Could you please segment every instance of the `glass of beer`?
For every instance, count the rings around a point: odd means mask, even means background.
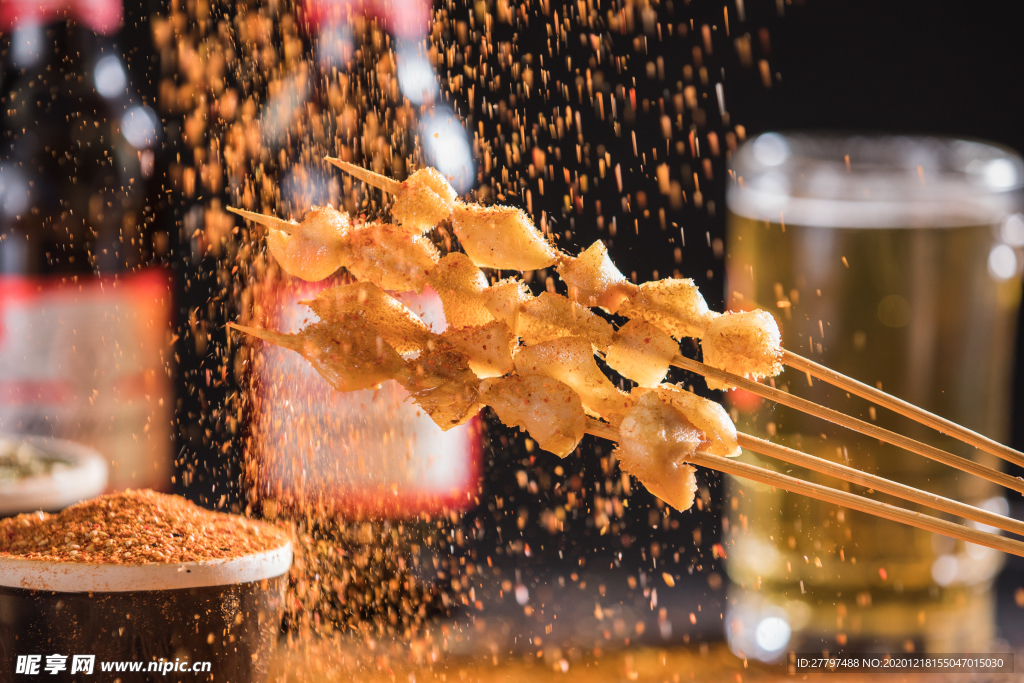
[[[1002,442],[1008,437],[1012,362],[1020,297],[1024,217],[1021,213],[1022,159],[1006,149],[978,141],[922,137],[768,133],[751,140],[734,155],[728,202],[727,298],[732,311],[761,307],[776,315],[786,348]],[[725,623],[731,648],[748,656],[771,661],[790,651],[983,651],[995,636],[992,582],[1004,559],[996,552],[748,482],[729,479],[725,499],[730,601]],[[1007,512],[1005,493],[987,482],[740,391],[726,396],[740,429],[819,456],[994,511]],[[779,388],[960,455],[999,467],[995,458],[790,369],[772,382]],[[765,459],[763,463],[833,487],[841,482]],[[760,457],[748,452],[742,457],[760,463]]]

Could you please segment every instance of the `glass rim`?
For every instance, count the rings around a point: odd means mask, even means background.
[[[981,140],[940,136],[879,133],[847,133],[836,131],[765,132],[749,140],[734,153],[730,161],[731,181],[727,190],[727,207],[731,213],[753,219],[820,227],[883,228],[959,227],[995,224],[1020,211],[1024,181],[1024,159],[1010,148]]]

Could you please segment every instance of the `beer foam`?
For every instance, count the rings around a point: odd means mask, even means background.
[[[739,181],[728,185],[727,204],[731,213],[754,220],[822,228],[957,228],[965,226],[997,224],[1006,216],[1021,210],[1019,192],[1024,182],[1024,165],[1016,154],[998,146],[980,142],[948,138],[889,135],[844,136],[801,133],[763,133],[738,150],[732,165]]]
[[[18,557],[0,557],[0,587],[68,593],[158,591],[243,584],[279,577],[288,571],[292,562],[293,554],[291,542],[287,541],[278,548],[241,557],[184,563],[112,564],[93,564],[29,559]]]

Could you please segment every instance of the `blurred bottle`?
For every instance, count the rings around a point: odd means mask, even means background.
[[[110,487],[169,487],[173,450],[171,436],[172,386],[166,371],[172,305],[167,272],[148,266],[155,252],[166,249],[166,240],[153,241],[152,214],[146,203],[145,180],[153,175],[160,120],[130,90],[126,68],[111,38],[121,22],[120,0],[83,3],[4,2],[0,15],[2,25],[0,102],[0,430],[57,436],[87,443],[112,462]]]
[[[260,465],[254,472],[257,485],[273,504],[296,508],[310,506],[328,511],[329,516],[360,520],[390,518],[410,520],[422,514],[440,516],[475,505],[481,461],[480,418],[444,432],[408,398],[408,392],[395,382],[387,382],[376,388],[344,393],[336,391],[300,355],[282,347],[265,345],[252,362],[258,377],[254,387],[254,437],[250,445],[250,457]],[[260,305],[270,316],[264,326],[295,334],[317,318],[302,302],[313,298],[326,285],[352,282],[344,277],[320,283],[282,281]],[[430,289],[418,294],[412,292],[392,293],[435,331],[443,331],[446,325],[439,297]]]
[[[731,309],[766,308],[779,319],[785,347],[1000,441],[1007,438],[1012,354],[1020,296],[1020,247],[1024,245],[1024,218],[1020,213],[1024,165],[1017,155],[985,143],[951,139],[764,134],[739,151],[733,162],[738,184],[730,189],[727,276]],[[736,546],[727,563],[732,584],[727,630],[733,649],[768,661],[790,651],[850,650],[983,651],[994,637],[992,580],[1005,559],[999,553],[776,490],[730,479],[727,527]],[[728,397],[740,416],[738,426],[788,446],[996,512],[1008,511],[1001,490],[988,482],[811,417],[737,392]],[[996,468],[996,458],[789,370],[773,382],[782,389]],[[800,470],[796,474],[834,487],[840,482]]]

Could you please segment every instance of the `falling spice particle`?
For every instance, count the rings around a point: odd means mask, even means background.
[[[608,237],[617,238],[617,218],[634,219],[634,234],[650,237],[649,211],[663,215],[660,204],[642,205],[638,189],[661,163],[670,171],[665,202],[674,211],[706,219],[698,172],[703,172],[707,197],[715,196],[715,178],[723,178],[725,159],[746,131],[728,124],[723,85],[710,57],[731,50],[727,8],[725,32],[706,25],[688,29],[684,3],[621,4],[604,9],[599,2],[562,7],[546,1],[515,5],[501,1],[441,4],[432,13],[422,47],[436,107],[451,106],[450,120],[465,126],[475,167],[466,200],[507,202],[541,213],[538,225],[555,239],[574,239],[582,222],[609,226]],[[158,22],[165,79],[161,86],[161,107],[185,120],[188,134],[172,173],[188,180],[194,198],[197,234],[222,249],[224,262],[213,266],[223,308],[258,320],[273,313],[259,296],[284,276],[264,253],[264,231],[243,225],[238,233],[211,230],[227,205],[299,219],[313,205],[331,204],[359,221],[392,220],[382,196],[348,177],[323,174],[322,156],[335,156],[401,180],[429,161],[425,149],[443,136],[417,126],[425,111],[403,94],[399,43],[383,19],[353,16],[342,31],[313,33],[298,2],[260,3],[247,1],[212,18],[206,3],[174,3]],[[197,432],[205,443],[220,440],[253,458],[243,465],[252,500],[224,499],[296,524],[299,534],[288,604],[288,635],[360,633],[425,639],[431,649],[430,619],[462,605],[489,602],[532,580],[509,568],[524,557],[550,558],[552,547],[521,538],[536,531],[593,528],[610,544],[636,542],[627,525],[634,507],[607,451],[598,472],[570,472],[554,477],[530,442],[496,429],[487,436],[490,471],[524,471],[526,485],[514,495],[482,490],[475,514],[451,507],[403,519],[334,517],[317,503],[273,498],[277,479],[238,437],[234,442],[215,427]],[[267,362],[254,348],[220,349],[213,336],[215,315],[199,307],[193,337],[223,358],[224,370],[196,372],[213,389],[222,378]],[[675,76],[647,48],[672,37],[697,49]],[[335,434],[315,433],[296,406],[294,427],[318,452],[360,446]],[[244,384],[225,407],[211,406],[212,415],[242,416],[260,409],[260,392]],[[295,450],[288,450],[281,466],[315,478]],[[534,288],[556,288],[555,272],[543,269],[529,275]],[[538,32],[549,41],[532,54],[515,36]],[[645,554],[646,562],[673,562],[671,548]],[[482,543],[493,543],[485,566],[470,559]],[[546,497],[556,502],[539,514],[531,501]],[[658,524],[674,530],[679,520],[665,512]],[[431,238],[439,248],[451,249],[451,234]],[[721,255],[721,240],[706,233],[707,245]],[[759,53],[744,37],[750,66]],[[620,206],[612,187],[632,193]],[[736,19],[746,21],[743,2],[736,2]],[[654,66],[650,82],[642,81],[647,61]],[[702,138],[713,157],[700,161]],[[614,163],[615,187],[603,176]],[[632,271],[631,281],[645,281],[648,273]],[[648,121],[658,140],[646,140]],[[716,543],[715,557],[725,557],[724,547]],[[210,197],[221,195],[217,213]],[[682,188],[693,187],[691,204]],[[188,472],[190,482],[204,473]],[[606,201],[585,202],[586,195]]]

